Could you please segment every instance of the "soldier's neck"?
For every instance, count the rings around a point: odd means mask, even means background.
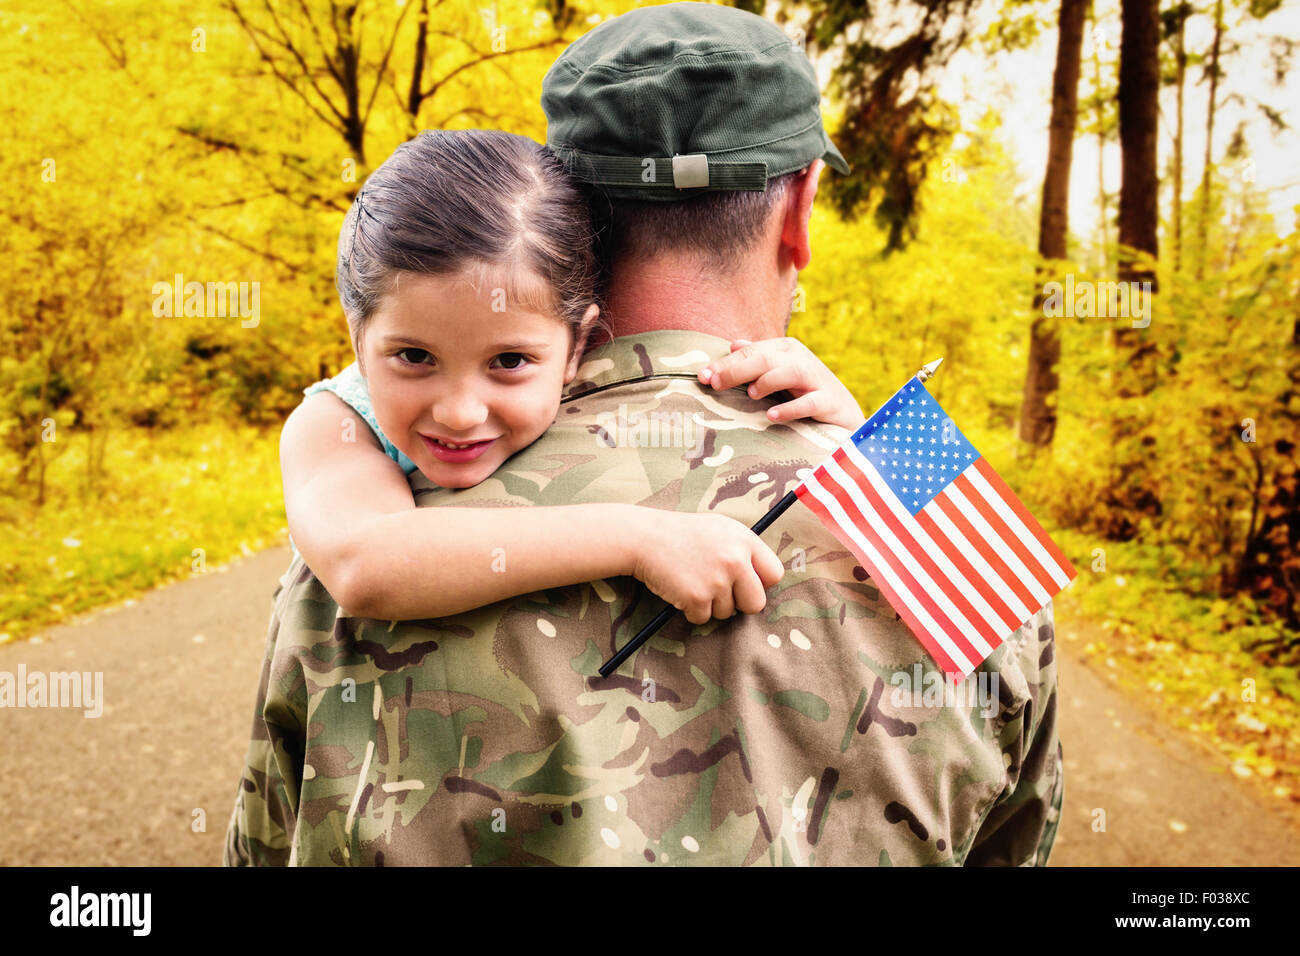
[[[661,330],[686,330],[710,334],[728,340],[743,338],[753,340],[783,336],[790,317],[791,291],[797,272],[785,278],[776,270],[743,265],[729,276],[703,271],[695,261],[681,257],[664,257],[651,261],[624,261],[614,268],[607,298],[607,316],[617,337]]]

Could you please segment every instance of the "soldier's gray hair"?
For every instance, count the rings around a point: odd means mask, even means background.
[[[602,243],[599,251],[605,271],[621,259],[647,260],[666,253],[688,252],[701,258],[710,271],[725,275],[739,265],[741,255],[758,240],[773,209],[785,195],[791,182],[804,171],[800,170],[772,178],[764,191],[716,191],[674,202],[606,198],[592,187],[588,191]]]

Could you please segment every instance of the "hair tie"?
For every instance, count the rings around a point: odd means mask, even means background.
[[[347,251],[347,258],[350,266],[352,261],[355,249],[358,231],[361,218],[363,212],[374,218],[374,214],[368,212],[365,208],[362,197],[364,191],[364,187],[356,196],[354,201],[355,211],[353,233]]]

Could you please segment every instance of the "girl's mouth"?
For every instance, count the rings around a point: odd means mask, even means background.
[[[493,443],[495,439],[466,444],[460,447],[455,447],[421,434],[421,437],[435,458],[444,463],[463,463],[475,460],[483,454]]]

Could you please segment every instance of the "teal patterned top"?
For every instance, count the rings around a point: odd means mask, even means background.
[[[409,458],[393,445],[380,429],[374,414],[366,383],[355,361],[332,378],[320,381],[304,389],[304,397],[323,391],[329,391],[335,394],[355,411],[369,426],[388,456],[399,465],[406,474],[412,473],[417,467]],[[299,554],[290,536],[295,558]]]
[[[380,442],[386,454],[398,464],[407,475],[418,467],[388,440],[380,429],[374,414],[366,383],[360,372],[358,365],[354,362],[332,378],[315,383],[304,390],[304,397],[320,391],[332,391],[364,419]]]

